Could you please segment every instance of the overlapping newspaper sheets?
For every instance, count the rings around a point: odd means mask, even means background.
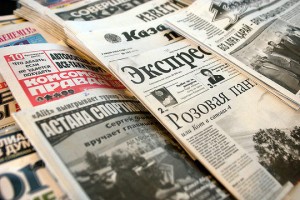
[[[58,40],[35,25],[29,22],[25,22],[18,24],[8,25],[1,27],[0,28],[1,33],[0,34],[0,48],[8,46],[22,45],[26,44],[45,43],[49,42],[50,43],[56,43],[59,41]]]
[[[29,44],[35,43],[58,42],[55,38],[48,34],[43,31],[33,24],[29,22],[24,22],[24,20],[17,19],[15,16],[10,16],[5,18],[5,23],[0,28],[0,48],[9,46]],[[15,124],[14,120],[11,114],[18,111],[20,109],[12,94],[7,85],[1,74],[5,70],[1,70],[0,73],[0,129],[6,129],[7,127]],[[17,22],[19,24],[13,24]]]
[[[97,66],[91,64],[86,60],[77,55],[74,51],[69,48],[60,45],[52,44],[31,44],[31,45],[7,47],[0,50],[0,54],[1,72],[8,85],[21,108],[30,107],[47,103],[53,101],[61,99],[79,92],[86,91],[92,88],[124,88],[124,86],[110,74],[106,72]]]
[[[22,0],[18,2],[23,6],[14,13],[28,20],[33,22],[39,26],[45,28],[49,32],[55,36],[60,39],[66,39],[63,29],[65,25],[64,22],[69,20],[70,21],[87,21],[106,18],[129,10],[150,0],[71,0],[53,1],[31,0]]]
[[[66,195],[62,191],[45,166],[44,162],[39,157],[30,143],[22,131],[18,130],[11,132],[6,132],[3,136],[3,129],[0,132],[0,148],[1,152],[0,161],[0,188],[1,192],[0,197],[2,199],[55,199],[59,200],[68,199]]]
[[[0,27],[8,25],[21,23],[26,21],[26,20],[17,16],[13,15],[7,15],[5,16],[0,16]]]
[[[9,126],[11,126],[15,124],[14,120],[12,116],[12,113],[17,111],[20,110],[19,106],[15,100],[5,81],[1,75],[0,76],[0,93],[1,97],[0,106],[0,130],[3,129],[4,129]]]
[[[104,19],[84,22],[76,21],[65,21],[67,31],[69,31],[76,35],[77,34],[82,32],[86,32],[96,30],[100,30],[106,28],[115,28],[121,26],[128,26],[142,23],[146,23],[160,19],[164,19],[168,16],[172,15],[176,13],[180,10],[186,6],[176,3],[172,1],[168,0],[153,0],[146,3],[131,10],[118,15],[114,16]]]
[[[266,1],[262,0],[252,1],[224,1],[211,0],[207,1],[197,1],[191,5],[188,9],[175,16],[170,17],[167,21],[170,26],[175,30],[200,44],[205,45],[234,63],[244,71],[255,77],[267,85],[281,95],[299,105],[300,101],[299,91],[300,89],[300,73],[299,28],[299,19],[300,2],[297,0],[284,0],[280,1],[276,0]]]
[[[29,109],[25,109],[15,114],[16,120],[31,140],[40,154],[67,192],[71,199],[75,200],[92,199],[150,199],[227,199],[231,198],[212,178],[208,172],[199,165],[197,166],[159,124],[134,97],[125,95],[124,90],[97,88],[68,97],[61,101],[56,101]]]
[[[90,57],[92,57],[99,62],[103,64],[104,67],[108,68],[109,62],[115,60],[125,58],[132,56],[137,55],[146,51],[170,44],[179,41],[183,39],[180,35],[173,31],[169,29],[164,25],[162,18],[157,20],[143,24],[137,24],[129,26],[123,26],[115,28],[109,28],[80,33],[76,35],[76,41],[81,44],[80,48],[87,52]]]
[[[299,140],[297,136],[299,129],[299,113],[282,103],[275,97],[241,74],[230,64],[225,62],[219,57],[214,56],[210,51],[200,46],[195,46],[186,41],[180,41],[162,48],[150,51],[137,56],[112,62],[110,68],[114,73],[169,131],[192,156],[201,162],[237,199],[271,199],[282,198],[300,178],[299,169],[299,153]],[[290,146],[295,145],[293,150],[286,147],[286,141],[291,142]]]
[[[116,34],[120,35],[122,31],[131,31],[126,35],[133,35],[134,39],[140,38],[144,38],[165,30],[165,27],[158,27],[164,20],[167,16],[174,14],[183,8],[184,6],[180,4],[177,4],[167,0],[155,0],[144,4],[124,13],[104,19],[85,22],[70,21],[66,22],[65,31],[68,37],[67,43],[76,49],[95,60],[103,64],[103,60],[99,60],[97,57],[93,56],[93,52],[91,52],[86,40],[90,44],[91,39],[97,44],[106,44],[114,46],[112,50],[117,48],[121,44],[122,38],[119,38]],[[118,54],[125,54],[124,50]],[[129,47],[124,47],[125,49],[129,49]],[[102,34],[105,30],[106,34]],[[105,36],[105,41],[104,38],[101,36]],[[139,30],[133,30],[137,28]],[[91,32],[95,32],[92,35]],[[107,58],[110,55],[106,55]],[[89,38],[89,36],[93,37]]]

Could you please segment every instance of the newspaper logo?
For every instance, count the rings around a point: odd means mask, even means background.
[[[233,13],[231,9],[230,8],[227,3],[223,2],[222,2],[218,4],[216,3],[212,3],[210,9],[210,10],[214,15],[212,21],[212,22],[221,20],[227,18],[229,19],[229,23],[232,24],[236,23],[238,19],[238,15]]]
[[[107,33],[109,34],[105,34],[104,36],[105,40],[111,43],[118,43],[122,41],[121,37],[118,36],[118,35]]]
[[[209,10],[214,15],[212,18],[212,22],[222,20],[227,18],[229,21],[227,26],[223,29],[228,30],[241,19],[259,10],[264,10],[262,9],[267,8],[280,1],[281,0],[276,0],[264,2],[260,0],[245,1],[247,0],[228,2],[229,1],[222,2],[218,0],[216,0],[211,3]]]

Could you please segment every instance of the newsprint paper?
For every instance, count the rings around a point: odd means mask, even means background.
[[[19,19],[14,16],[10,16],[3,19],[4,22],[10,22],[0,27],[0,48],[9,46],[29,44],[35,43],[58,42],[58,41],[48,34],[44,32],[38,28],[33,24],[29,22],[24,22],[23,20],[18,24],[14,24],[16,19]],[[14,124],[15,123],[11,113],[16,112],[20,109],[10,90],[9,89],[7,84],[1,74],[5,70],[1,70],[0,73],[0,129],[4,129]]]
[[[87,53],[88,51],[90,55],[95,58],[100,62],[108,69],[109,62],[115,60],[132,56],[137,55],[146,51],[160,47],[165,46],[178,41],[183,40],[183,37],[168,28],[163,24],[163,20],[159,19],[157,20],[143,24],[142,23],[129,26],[124,26],[115,28],[111,28],[96,30],[88,32],[84,32],[76,35],[76,40],[82,44],[81,48],[84,48]]]
[[[26,20],[17,16],[13,15],[6,15],[4,16],[0,16],[0,27],[8,25],[17,24],[25,22]]]
[[[100,68],[100,67],[93,65],[86,60],[77,55],[74,51],[69,48],[60,45],[52,44],[30,44],[32,45],[5,47],[7,48],[0,49],[0,65],[1,72],[8,85],[21,108],[31,107],[47,103],[52,101],[59,100],[66,97],[89,89],[98,88],[124,88],[124,86],[111,75]]]
[[[129,26],[134,24],[143,23],[148,23],[159,19],[163,19],[167,17],[176,13],[186,6],[169,0],[152,0],[142,5],[121,14],[117,15],[104,19],[83,22],[81,21],[65,21],[67,31],[74,33],[72,34],[77,34],[81,32],[85,32],[107,28],[114,28],[122,26]]]
[[[173,199],[177,200],[188,199],[201,200],[210,199],[214,200],[232,198],[223,191],[201,165],[192,161],[187,155],[159,124],[149,112],[134,97],[125,95],[122,90],[116,90],[99,88],[76,94],[61,101],[57,101],[18,112],[15,116],[16,120],[28,136],[41,156],[66,190],[72,200],[95,199],[107,200],[138,199],[148,200],[161,199]]]
[[[300,178],[299,169],[299,140],[297,136],[299,129],[299,113],[282,103],[276,98],[242,75],[231,65],[223,61],[201,46],[195,46],[184,40],[159,49],[150,51],[137,56],[112,62],[111,69],[132,92],[172,134],[191,155],[201,162],[237,199],[269,199],[282,198]],[[293,150],[287,147],[287,141],[291,142]]]
[[[230,60],[247,73],[249,73],[266,84],[270,87],[276,90],[283,96],[300,105],[300,37],[299,33],[300,19],[300,4],[299,0],[277,0],[231,1],[213,0],[203,1],[199,0],[192,4],[189,8],[180,14],[168,19],[168,24],[177,31],[199,43],[205,45]]]
[[[46,168],[44,163],[37,154],[31,144],[25,136],[22,131],[15,128],[15,131],[5,133],[7,134],[2,135],[3,131],[0,131],[0,199],[7,200],[13,199],[16,200],[20,199],[33,200],[61,200],[68,199]]]
[[[93,20],[106,18],[129,10],[150,0],[58,0],[20,0],[20,3],[34,10],[34,11],[49,15],[54,17],[52,18],[58,21],[56,22],[69,20],[72,21],[89,21]]]
[[[7,128],[7,127],[15,124],[14,120],[12,116],[12,113],[20,110],[19,106],[16,101],[8,87],[7,84],[1,75],[0,76],[0,120],[0,130],[3,129]]]

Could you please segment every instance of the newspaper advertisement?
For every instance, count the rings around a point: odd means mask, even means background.
[[[70,49],[66,47],[54,44],[31,44],[31,45],[8,47],[0,49],[0,54],[1,72],[8,85],[20,106],[22,108],[35,106],[61,99],[79,92],[94,88],[124,88],[124,86],[111,75],[100,68],[98,66],[92,65],[86,60],[78,56]]]
[[[167,45],[179,41],[183,39],[183,37],[173,31],[169,29],[163,24],[163,20],[155,20],[157,21],[150,22],[146,24],[137,24],[133,26],[129,26],[110,29],[97,30],[89,32],[86,32],[76,35],[76,38],[83,46],[85,48],[105,66],[108,68],[109,62],[115,60],[125,58],[132,56],[137,55],[148,50]]]
[[[168,24],[181,33],[197,42],[207,46],[228,59],[238,66],[246,72],[252,75],[276,90],[285,97],[300,105],[300,64],[299,43],[300,39],[298,33],[300,29],[299,18],[300,2],[297,0],[284,0],[280,1],[276,0],[238,1],[228,2],[230,1],[209,0],[211,1],[197,1],[187,10],[174,17],[168,18]]]
[[[46,168],[44,163],[37,154],[28,140],[20,130],[0,136],[0,191],[1,189],[0,198],[4,200],[15,199],[26,199],[30,200],[45,199],[43,200],[49,199],[64,200],[69,199],[62,191],[52,176]]]
[[[7,15],[5,16],[0,16],[0,27],[13,24],[17,24],[25,22],[26,20],[17,16],[13,15]]]
[[[1,32],[0,37],[0,48],[10,46],[29,44],[40,43],[45,43],[50,42],[55,43],[59,41],[55,39],[55,38],[39,28],[33,24],[29,22],[25,22],[20,24],[9,25],[2,27],[0,27]]]
[[[62,102],[57,101],[16,113],[16,120],[31,140],[51,170],[60,180],[71,199],[96,199],[111,200],[134,199],[178,199],[227,199],[231,198],[213,179],[203,166],[192,161],[187,155],[159,124],[134,97],[129,97],[122,91],[106,89],[92,89],[88,94],[80,93],[76,94],[71,98],[67,98]]]
[[[124,26],[132,26],[133,24],[146,23],[156,20],[166,18],[166,17],[175,13],[185,7],[184,5],[168,0],[153,0],[124,13],[104,19],[84,22],[76,21],[65,21],[67,32],[68,31],[76,35],[78,33],[83,32],[87,32],[99,29],[118,27],[121,25]]]
[[[237,199],[269,199],[282,198],[300,178],[299,170],[295,170],[299,164],[299,141],[296,136],[299,130],[299,113],[293,110],[253,82],[241,74],[231,65],[201,46],[195,46],[187,41],[180,41],[162,48],[150,51],[137,56],[112,62],[110,68],[123,83],[151,112],[169,131],[179,142],[185,148],[213,174]],[[285,140],[291,141],[295,145],[293,150],[285,147]],[[282,137],[281,143],[274,141],[278,132]],[[282,168],[280,167],[283,162],[287,164]],[[273,134],[268,138],[269,133]],[[244,138],[245,134],[249,138]],[[291,158],[291,162],[286,161]]]

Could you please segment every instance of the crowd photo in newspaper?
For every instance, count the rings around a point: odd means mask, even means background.
[[[300,0],[19,0],[20,5],[11,16],[0,17],[0,199],[69,200],[221,200],[237,199],[254,200],[296,200],[300,198],[300,22]]]

